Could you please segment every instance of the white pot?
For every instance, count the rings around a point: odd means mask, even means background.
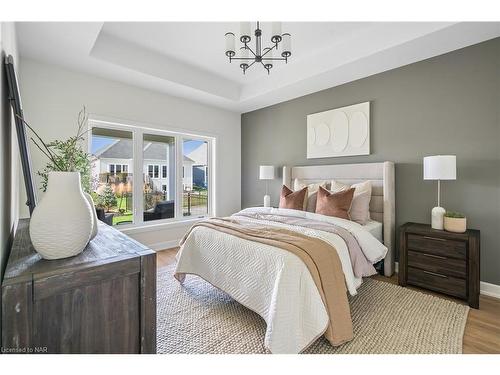
[[[93,219],[90,205],[81,188],[80,172],[49,172],[47,191],[33,212],[31,217],[29,230],[32,243],[37,252],[45,259],[59,259],[74,256],[82,252],[89,241],[93,230]]]

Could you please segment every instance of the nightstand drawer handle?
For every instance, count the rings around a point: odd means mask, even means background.
[[[441,241],[446,241],[446,239],[438,238],[427,236],[423,236],[423,238],[434,240]]]
[[[443,278],[448,278],[448,276],[437,273],[432,272],[423,270],[424,273],[435,276]]]
[[[423,256],[439,259],[447,259],[447,257],[436,255],[432,254],[422,253]]]

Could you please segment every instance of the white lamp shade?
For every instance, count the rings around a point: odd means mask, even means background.
[[[260,170],[259,177],[261,180],[271,180],[275,178],[275,170],[274,166],[260,166]]]
[[[235,37],[234,33],[229,32],[225,34],[225,49],[226,55],[233,54],[234,56],[235,48]]]
[[[282,30],[282,23],[280,22],[272,22],[272,37],[277,36],[281,38]]]
[[[424,180],[456,180],[456,155],[437,155],[435,156],[430,156],[424,157]]]
[[[251,35],[251,22],[240,22],[240,32],[241,36],[250,37]]]
[[[292,55],[291,54],[291,36],[289,33],[285,33],[283,34],[282,35],[282,57],[285,53],[288,56]]]

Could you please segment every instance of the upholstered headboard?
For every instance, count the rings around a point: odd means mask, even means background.
[[[342,183],[351,184],[368,180],[372,181],[372,196],[370,204],[370,214],[372,219],[383,223],[383,239],[384,243],[389,250],[384,260],[384,274],[389,277],[394,273],[395,245],[395,178],[394,163],[386,161],[381,163],[369,163],[291,167],[283,166],[283,184],[292,189],[294,179],[300,179],[310,183],[335,179]]]

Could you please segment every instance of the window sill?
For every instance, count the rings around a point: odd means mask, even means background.
[[[132,234],[150,232],[156,231],[164,229],[183,227],[188,227],[199,221],[206,219],[208,216],[206,217],[186,219],[171,221],[155,223],[144,223],[140,225],[134,225],[121,228],[114,226],[114,228],[126,234]]]

